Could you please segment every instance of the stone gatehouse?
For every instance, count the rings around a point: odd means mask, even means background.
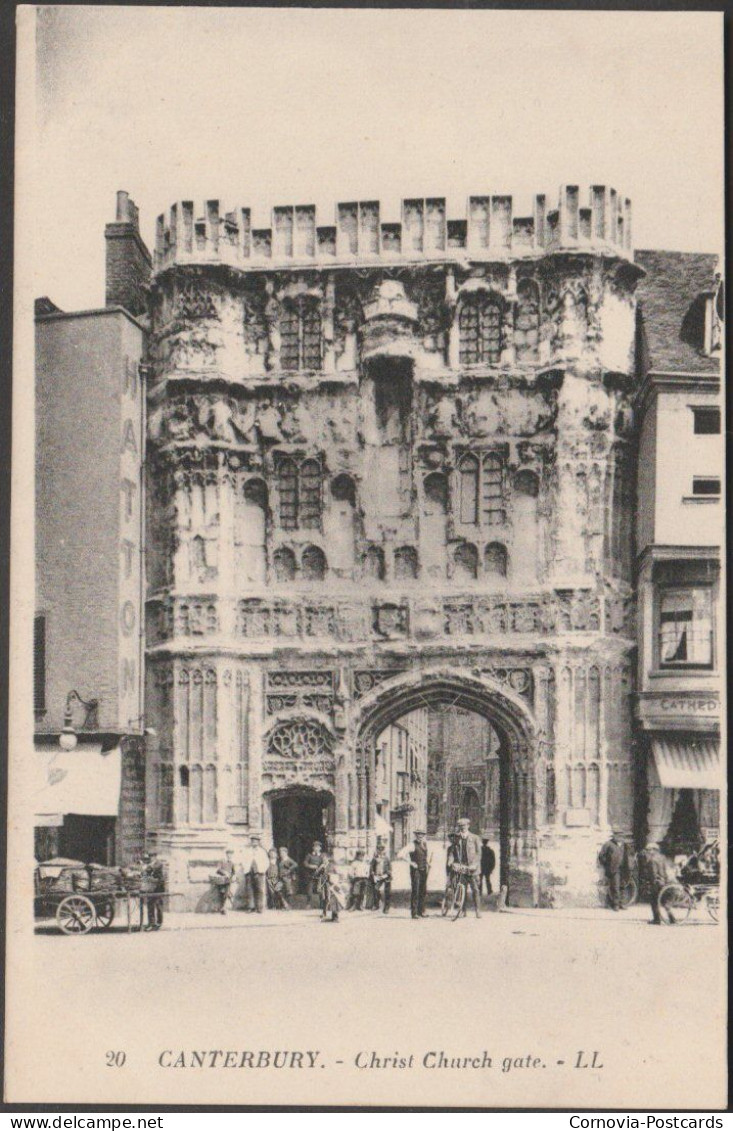
[[[171,887],[199,894],[215,860],[253,830],[324,829],[336,852],[375,845],[376,740],[386,726],[419,707],[457,706],[487,718],[499,740],[500,864],[511,903],[596,902],[596,852],[610,825],[631,833],[634,807],[632,534],[635,463],[630,402],[635,371],[635,287],[642,274],[632,256],[630,202],[611,188],[566,186],[557,203],[537,195],[532,216],[514,216],[511,196],[470,197],[464,217],[448,218],[443,199],[404,200],[401,223],[383,222],[377,201],[338,204],[334,224],[320,225],[312,206],[275,207],[269,229],[252,228],[249,210],[179,202],[157,224],[148,391],[147,718],[157,733],[149,752],[147,828],[171,870]]]

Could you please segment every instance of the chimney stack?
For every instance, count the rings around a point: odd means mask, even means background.
[[[152,265],[151,255],[140,235],[138,209],[126,191],[117,191],[116,221],[105,226],[106,252],[106,306],[121,306],[134,316],[138,317],[147,313],[147,297]]]

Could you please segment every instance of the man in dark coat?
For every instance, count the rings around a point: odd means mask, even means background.
[[[492,890],[491,876],[495,868],[496,862],[496,857],[487,837],[482,837],[481,860],[481,864],[479,882],[479,892],[481,892],[484,881],[485,883],[487,896],[492,894]]]
[[[163,907],[165,887],[165,868],[163,862],[153,853],[144,853],[141,862],[141,890],[144,894],[144,903],[147,908],[147,922],[146,931],[159,930],[163,921]]]
[[[320,875],[325,863],[325,859],[320,842],[314,842],[311,852],[306,855],[303,864],[307,879],[307,889],[310,899],[311,908],[322,906],[321,893]]]
[[[380,907],[380,896],[383,903],[383,913],[387,914],[390,908],[391,896],[392,869],[390,859],[386,852],[386,847],[383,841],[379,840],[373,857],[370,864],[369,874],[373,900],[373,909],[378,911]]]
[[[624,846],[620,834],[614,830],[610,839],[601,847],[598,857],[598,861],[604,872],[608,886],[608,898],[611,908],[615,911],[620,911],[621,891],[621,874],[624,863]]]
[[[668,879],[667,862],[659,850],[659,844],[650,841],[639,855],[639,873],[642,886],[646,889],[652,912],[653,917],[650,922],[656,925],[662,925],[663,921],[660,913],[659,896]]]
[[[424,831],[415,831],[414,836],[414,847],[409,853],[411,892],[411,917],[415,919],[425,917],[425,906],[429,865],[428,851]]]

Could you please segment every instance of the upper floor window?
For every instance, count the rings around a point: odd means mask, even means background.
[[[712,667],[713,657],[712,592],[709,587],[691,588],[664,588],[660,593],[659,654],[660,668],[690,667],[707,668]]]
[[[720,434],[721,430],[721,413],[720,408],[709,406],[692,407],[692,411],[694,420],[694,433],[701,435]]]
[[[278,462],[277,470],[280,511],[280,524],[283,529],[320,529],[322,505],[322,474],[320,464],[316,459],[307,459],[298,464],[296,460],[290,457],[284,457]]]
[[[721,481],[719,477],[693,477],[692,492],[693,496],[719,497],[721,492]]]
[[[459,486],[459,518],[461,523],[488,526],[501,525],[505,522],[503,461],[498,454],[489,452],[478,455],[469,452],[460,461],[458,466]]]
[[[302,296],[295,300],[286,300],[283,305],[280,323],[280,333],[281,337],[280,356],[282,368],[287,370],[320,369],[322,362],[322,337],[320,304],[318,299],[312,296]]]
[[[499,365],[502,347],[502,305],[498,297],[484,294],[473,294],[462,300],[459,317],[460,364],[465,365],[482,364]]]

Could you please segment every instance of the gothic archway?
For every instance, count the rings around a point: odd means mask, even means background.
[[[453,670],[432,669],[402,675],[382,682],[358,701],[354,718],[355,779],[349,786],[349,831],[358,843],[370,850],[376,840],[375,753],[377,736],[391,723],[420,708],[457,707],[484,717],[496,732],[500,742],[499,755],[502,766],[502,806],[501,869],[510,884],[509,899],[522,888],[523,899],[536,896],[537,848],[537,813],[543,811],[543,800],[539,795],[545,784],[536,769],[536,738],[534,721],[527,705],[517,694],[479,674],[464,675]]]

